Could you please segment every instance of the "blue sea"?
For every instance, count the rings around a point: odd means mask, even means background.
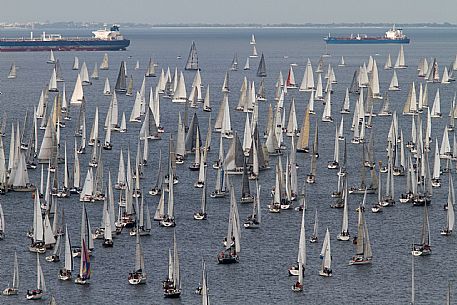
[[[244,62],[251,51],[250,38],[255,33],[258,54],[265,54],[267,72],[266,83],[267,101],[259,103],[259,129],[265,131],[268,106],[274,103],[274,85],[281,70],[285,78],[290,64],[294,64],[296,82],[301,82],[308,57],[315,69],[320,56],[327,51],[331,56],[324,59],[325,72],[330,63],[334,69],[338,83],[333,86],[332,105],[333,123],[321,122],[322,103],[314,102],[319,126],[319,155],[316,183],[307,187],[306,235],[311,236],[314,220],[314,210],[319,209],[319,243],[308,244],[303,294],[290,291],[295,279],[288,276],[287,268],[297,260],[301,214],[292,210],[270,215],[267,209],[271,189],[274,185],[274,167],[278,157],[272,157],[270,162],[272,169],[261,172],[259,182],[261,186],[262,224],[259,230],[242,230],[240,263],[231,265],[218,265],[216,258],[228,229],[229,198],[217,199],[208,198],[208,221],[195,221],[192,215],[200,208],[201,189],[192,187],[198,175],[188,169],[194,155],[189,155],[184,164],[177,167],[179,182],[175,187],[176,234],[181,266],[182,292],[180,300],[163,299],[162,282],[167,276],[168,250],[172,245],[173,229],[162,228],[154,221],[152,235],[141,238],[148,281],[146,285],[130,286],[126,277],[134,269],[135,238],[124,232],[115,238],[113,248],[103,248],[100,240],[96,240],[94,254],[91,259],[92,275],[88,287],[57,280],[58,272],[63,263],[47,263],[41,254],[41,263],[46,281],[48,300],[35,302],[45,304],[53,294],[59,304],[201,304],[201,297],[193,293],[201,279],[201,259],[207,262],[209,294],[213,304],[407,304],[411,297],[411,244],[420,241],[423,213],[423,208],[399,203],[379,214],[373,214],[367,208],[366,219],[372,244],[373,264],[366,266],[349,266],[348,262],[355,253],[355,246],[350,242],[337,241],[336,237],[341,228],[342,210],[329,208],[335,201],[329,196],[337,187],[336,171],[327,169],[326,165],[333,157],[335,125],[340,123],[340,111],[346,88],[350,86],[354,71],[372,56],[378,64],[381,92],[387,91],[393,72],[382,69],[389,53],[394,63],[399,50],[399,45],[331,45],[326,51],[323,37],[330,33],[338,36],[356,34],[380,35],[386,30],[381,28],[358,29],[350,28],[154,28],[150,29],[121,29],[131,43],[127,51],[109,52],[110,70],[100,72],[100,79],[85,87],[88,130],[92,126],[96,105],[100,112],[100,127],[104,121],[111,98],[103,95],[104,80],[108,76],[113,89],[121,61],[127,61],[127,74],[134,77],[134,91],[139,90],[150,56],[156,60],[159,71],[166,68],[183,70],[192,40],[196,43],[203,85],[210,85],[213,123],[222,99],[221,86],[236,52],[240,70],[230,72],[230,91],[229,99],[233,129],[243,135],[245,114],[235,111],[243,78],[260,83],[256,73],[259,58],[251,58],[251,70],[243,71]],[[429,208],[432,256],[415,258],[416,304],[444,304],[448,282],[457,280],[457,236],[441,237],[439,231],[446,224],[443,204],[447,202],[448,178],[443,174],[441,188],[434,188],[432,202]],[[50,54],[46,52],[0,53],[0,114],[4,111],[8,114],[7,135],[3,139],[7,154],[9,148],[11,124],[22,123],[26,110],[31,114],[39,99],[41,90],[50,78],[52,66],[45,63]],[[6,237],[0,243],[0,290],[11,282],[14,250],[18,255],[20,275],[20,291],[18,296],[0,297],[0,304],[26,304],[25,291],[36,286],[36,254],[28,251],[29,240],[26,234],[33,221],[33,201],[30,193],[10,193],[0,197],[5,215]],[[411,116],[401,115],[410,84],[425,81],[417,77],[417,67],[421,58],[436,59],[442,71],[454,61],[457,51],[457,28],[405,28],[412,42],[404,47],[407,69],[397,71],[402,91],[390,92],[391,109],[399,113],[399,125],[407,142],[411,137]],[[156,182],[159,149],[166,153],[170,134],[177,134],[178,112],[184,113],[184,105],[161,98],[161,122],[165,129],[161,141],[149,141],[149,161],[140,184],[145,191]],[[112,133],[113,151],[103,151],[106,184],[109,170],[116,180],[120,150],[130,148],[134,164],[140,124],[128,122],[128,133]],[[71,69],[74,57],[87,64],[90,73],[95,63],[101,64],[103,52],[54,52],[61,64],[69,100],[78,72]],[[429,105],[433,102],[436,90],[440,88],[442,119],[432,119],[432,138],[440,143],[456,89],[456,83],[446,84],[429,84]],[[79,243],[81,206],[78,195],[58,200],[65,210],[65,218],[74,246]],[[374,117],[372,129],[367,134],[373,133],[376,160],[387,161],[386,148],[391,117]],[[360,185],[360,165],[362,146],[348,143],[348,186]],[[330,230],[333,277],[325,278],[319,276],[321,246],[326,228]],[[287,114],[292,98],[295,98],[298,120],[301,125],[310,93],[289,90],[284,103]],[[67,143],[71,169],[75,127],[79,109],[73,106],[71,111],[73,118],[61,132],[61,143]],[[349,195],[349,231],[353,237],[357,231],[357,208],[362,199],[361,195]],[[297,154],[299,187],[310,170],[310,154]],[[97,227],[102,219],[102,202],[86,204],[92,228]],[[135,96],[118,95],[119,111],[129,117]],[[209,113],[204,112],[200,109],[190,109],[189,119],[195,110],[199,118],[201,134],[206,135]],[[209,164],[218,158],[219,134],[213,133],[212,148],[208,155]],[[405,189],[406,177],[395,177],[395,192],[397,199]],[[1,30],[0,36],[30,36],[26,30]],[[81,173],[84,180],[90,158],[90,149],[81,158]],[[88,30],[54,30],[49,32],[83,36],[89,35]],[[214,189],[216,173],[209,165],[207,183],[209,192]],[[251,212],[251,205],[238,204],[240,217],[243,221]],[[145,195],[145,201],[153,213],[160,197]],[[37,186],[40,182],[40,168],[29,171],[30,180]],[[345,136],[350,140],[352,113],[345,116]],[[8,69],[14,61],[17,66],[17,79],[7,79]],[[184,71],[188,94],[194,75],[193,71]],[[231,179],[240,198],[241,176]],[[146,91],[157,84],[158,78],[147,78]],[[367,206],[376,202],[378,195],[368,195]],[[383,101],[375,100],[374,111],[378,112]],[[337,67],[342,55],[346,61],[346,67]],[[358,96],[351,95],[351,113]],[[311,118],[311,142],[315,124]],[[79,267],[79,259],[75,259],[75,275]],[[290,148],[290,139],[285,136],[285,144]],[[140,70],[134,70],[137,59],[140,64]],[[456,178],[455,163],[451,174]],[[229,141],[225,140],[224,145],[228,151]],[[40,142],[44,134],[41,129],[39,135]]]

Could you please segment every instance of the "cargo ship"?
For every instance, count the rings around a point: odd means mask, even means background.
[[[130,40],[124,38],[122,34],[120,33],[118,25],[114,25],[108,29],[104,28],[93,32],[93,37],[64,37],[60,34],[46,34],[44,31],[40,37],[34,37],[32,31],[29,38],[0,38],[0,52],[14,52],[37,51],[110,51],[125,50],[130,44]]]
[[[334,37],[329,34],[327,37],[324,37],[324,41],[328,44],[388,44],[392,43],[399,44],[408,44],[411,40],[403,33],[401,28],[396,28],[394,26],[386,32],[384,36],[375,37],[371,37],[366,35],[361,35],[359,34],[355,35],[351,34],[351,36],[347,37]]]

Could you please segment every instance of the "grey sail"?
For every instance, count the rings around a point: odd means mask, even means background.
[[[198,59],[197,51],[196,46],[194,41],[192,41],[191,47],[187,61],[186,65],[185,70],[199,70]]]
[[[257,76],[260,77],[265,77],[267,76],[266,67],[265,61],[264,54],[262,53],[259,65],[257,71]]]
[[[202,145],[199,125],[198,118],[196,113],[194,113],[194,114],[191,121],[188,132],[186,136],[185,143],[185,148],[186,152],[190,152],[194,151],[196,147],[196,142],[197,134],[198,132],[199,144],[200,148]]]
[[[115,87],[115,91],[117,92],[124,93],[127,91],[126,76],[126,72],[125,63],[126,62],[122,61],[120,67],[116,83]]]

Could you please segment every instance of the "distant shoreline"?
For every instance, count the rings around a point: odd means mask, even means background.
[[[393,23],[337,23],[323,24],[315,23],[293,24],[282,23],[280,24],[216,24],[198,23],[166,24],[157,24],[131,23],[125,22],[120,24],[121,28],[178,28],[388,28],[392,27]],[[61,28],[77,29],[84,28],[94,29],[95,28],[100,28],[107,25],[106,23],[96,22],[48,22],[6,23],[0,23],[0,29],[34,29]],[[405,28],[457,28],[457,24],[445,23],[413,23],[397,24],[398,27]]]

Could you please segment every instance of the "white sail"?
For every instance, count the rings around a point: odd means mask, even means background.
[[[108,70],[109,68],[109,58],[107,53],[105,53],[103,57],[102,61],[100,65],[100,70]]]
[[[402,44],[401,46],[400,44],[400,48],[397,59],[395,63],[394,68],[399,69],[405,69],[407,67],[405,63],[404,49]]]
[[[323,244],[323,247],[321,253],[322,261],[319,275],[325,275],[326,271],[327,269],[327,271],[331,270],[331,263],[332,259],[331,257],[330,238],[330,234],[328,229],[327,227],[326,233]]]
[[[187,100],[187,94],[185,85],[185,81],[183,73],[182,74],[182,70],[179,75],[179,76],[176,89],[174,92],[172,100],[174,102],[186,102]]]
[[[87,66],[85,62],[83,62],[80,73],[81,77],[81,80],[83,85],[87,85],[91,84],[90,77],[89,79],[89,74]]]
[[[74,269],[73,264],[73,259],[71,246],[70,237],[69,235],[67,226],[66,225],[65,234],[65,261],[64,268],[69,271],[71,271]]]
[[[57,83],[57,79],[56,70],[55,67],[52,71],[52,72],[48,87],[48,91],[53,92],[57,92],[58,90]]]
[[[299,88],[300,91],[312,91],[310,90],[314,89],[314,80],[313,71],[310,59],[308,57],[306,69],[305,70],[303,79],[301,84]]]
[[[111,95],[111,90],[110,83],[108,77],[106,77],[104,85],[103,94],[106,96]]]
[[[82,82],[80,74],[78,74],[77,78],[73,92],[70,102],[72,104],[81,104],[83,100],[84,96]]]
[[[435,117],[441,117],[441,109],[440,96],[440,92],[438,87],[437,89],[433,104],[431,111],[431,117],[437,118]]]
[[[250,70],[250,58],[248,57],[247,56],[245,64],[243,69],[246,70]]]

